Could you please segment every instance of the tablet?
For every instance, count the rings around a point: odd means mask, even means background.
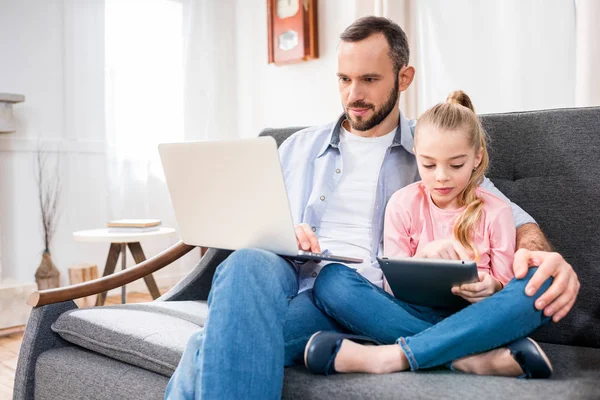
[[[451,260],[406,257],[404,258],[397,258],[377,257],[379,264],[396,298],[408,303],[440,309],[449,309],[454,310],[463,308],[471,303],[451,292],[452,287],[465,283],[478,282],[477,264],[473,261]]]

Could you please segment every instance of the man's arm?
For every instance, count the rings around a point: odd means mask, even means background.
[[[533,251],[545,251],[549,252],[552,251],[551,245],[537,224],[533,223],[527,223],[518,227],[516,233],[516,249],[522,248]]]
[[[521,279],[525,277],[529,268],[538,265],[538,269],[529,282],[525,290],[527,295],[531,296],[535,294],[539,288],[548,278],[553,277],[553,284],[535,301],[535,307],[539,310],[543,309],[546,316],[552,316],[552,321],[557,322],[567,315],[573,306],[580,288],[580,284],[577,275],[570,264],[566,262],[560,254],[551,251],[551,247],[545,236],[537,224],[529,223],[518,227],[517,232],[517,250],[513,265],[514,274],[517,279]]]
[[[553,276],[553,283],[537,300],[535,304],[536,308],[544,311],[545,316],[552,316],[553,321],[557,322],[568,314],[575,302],[580,286],[577,275],[570,264],[566,262],[560,254],[553,252],[551,246],[543,233],[532,217],[503,195],[487,177],[481,186],[510,203],[517,228],[516,246],[517,250],[513,264],[513,269],[516,278],[521,279],[525,277],[529,268],[538,265],[538,269],[531,279],[526,288],[526,294],[530,296],[534,295],[542,284],[549,278]]]
[[[514,219],[516,228],[518,228],[526,224],[534,224],[536,223],[534,219],[516,204],[509,199],[498,189],[494,185],[486,176],[480,186],[493,194],[497,197],[501,199],[510,204]]]

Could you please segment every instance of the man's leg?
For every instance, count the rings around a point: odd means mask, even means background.
[[[276,399],[280,397],[283,380],[284,352],[284,340],[283,329],[290,301],[299,289],[296,270],[288,261],[270,252],[252,249],[243,249],[232,253],[216,270],[208,300],[209,311],[204,330],[192,336],[180,363],[167,388],[165,399],[223,399],[227,398]]]
[[[308,290],[301,293],[290,302],[287,318],[284,327],[285,353],[285,366],[288,367],[304,363],[304,352],[307,342],[313,334],[319,331],[333,331],[344,332],[345,330],[335,321],[323,313],[314,303],[312,290]]]

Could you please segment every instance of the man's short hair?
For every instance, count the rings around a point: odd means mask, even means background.
[[[389,19],[381,17],[370,16],[359,19],[346,28],[340,36],[341,40],[347,42],[357,42],[365,39],[375,34],[382,33],[385,37],[390,48],[389,55],[393,63],[396,74],[403,67],[408,65],[410,52],[407,37],[405,33],[399,25]]]

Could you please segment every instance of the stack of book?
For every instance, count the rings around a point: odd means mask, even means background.
[[[157,219],[120,219],[118,220],[113,220],[108,222],[107,225],[109,233],[142,233],[147,232],[158,231],[160,228],[161,221]]]

